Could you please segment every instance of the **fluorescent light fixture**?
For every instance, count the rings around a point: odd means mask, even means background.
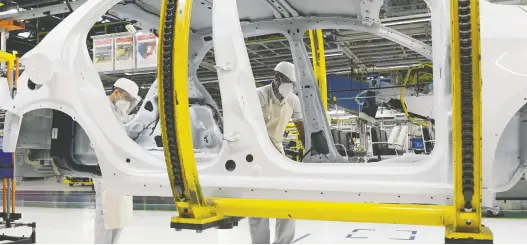
[[[18,36],[24,38],[28,38],[30,36],[30,32],[22,32],[17,35]]]
[[[340,56],[344,54],[342,53],[331,53],[329,54],[325,54],[325,57],[327,57]],[[309,55],[309,58],[312,59],[312,55]]]
[[[325,57],[339,56],[344,55],[343,51],[342,50],[337,48],[338,49],[328,49],[324,51]],[[312,53],[310,53],[309,56],[310,59],[312,59]]]
[[[383,24],[381,25],[387,26],[402,25],[407,24],[418,23],[431,21],[431,18],[424,18],[422,19],[417,19],[409,20],[399,21],[391,22]]]
[[[150,71],[148,72],[126,72],[125,75],[130,76],[134,75],[138,75],[153,74],[157,72],[158,71]]]

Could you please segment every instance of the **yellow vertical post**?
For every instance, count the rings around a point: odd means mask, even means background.
[[[312,62],[314,71],[315,79],[317,82],[318,84],[319,76],[318,66],[317,51],[316,42],[317,40],[315,36],[315,34],[313,30],[309,30],[310,42],[311,46]]]
[[[172,218],[171,227],[178,229],[193,227],[197,229],[205,224],[210,224],[223,218],[217,215],[214,208],[206,203],[199,181],[190,128],[190,123],[188,89],[188,49],[192,0],[163,0],[161,12],[160,23],[158,68],[159,100],[163,142],[169,178],[173,192],[174,200],[179,216]]]
[[[319,29],[315,31],[309,30],[310,41],[312,53],[312,59],[315,78],[319,86],[320,93],[323,106],[325,111],[327,111],[328,103],[327,87],[326,68],[325,52],[323,36],[322,30]]]
[[[19,59],[17,56],[15,64],[15,75],[14,84],[14,88],[17,88],[17,84],[20,72],[20,66]]]
[[[480,63],[479,0],[451,0],[450,4],[451,16],[451,60],[452,82],[452,120],[454,175],[454,196],[455,216],[454,225],[446,228],[445,243],[487,243],[492,242],[493,238],[492,234],[488,228],[482,226],[481,219],[482,179],[481,134],[481,74]]]
[[[322,30],[318,29],[317,31],[316,29],[317,37],[318,56],[319,71],[318,69],[319,75],[319,87],[321,95],[321,99],[324,107],[324,110],[327,111],[328,103],[327,85],[326,68],[325,52],[323,35]]]

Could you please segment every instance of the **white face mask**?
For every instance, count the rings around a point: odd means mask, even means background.
[[[115,104],[115,105],[119,111],[124,112],[128,109],[130,105],[130,101],[124,100],[120,98]]]
[[[292,83],[284,83],[279,86],[278,90],[281,96],[282,95],[283,97],[287,97],[291,95],[294,87]]]

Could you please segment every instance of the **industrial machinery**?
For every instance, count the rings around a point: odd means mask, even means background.
[[[212,227],[228,227],[236,224],[227,217],[265,217],[446,226],[446,241],[492,241],[492,233],[481,224],[481,205],[492,205],[494,188],[509,181],[525,159],[520,131],[527,87],[520,65],[523,34],[507,29],[503,23],[509,18],[520,26],[527,17],[522,10],[513,7],[481,2],[482,20],[482,69],[486,87],[481,91],[478,0],[460,0],[427,2],[432,13],[432,47],[380,24],[378,16],[382,0],[356,1],[344,6],[338,0],[274,1],[275,8],[268,8],[262,1],[250,0],[245,1],[225,0],[215,5],[204,1],[163,0],[161,10],[158,103],[160,114],[160,133],[164,155],[155,154],[135,143],[112,116],[100,79],[90,60],[84,40],[94,22],[120,0],[92,0],[85,3],[63,21],[36,47],[22,58],[27,70],[21,75],[17,97],[2,98],[2,108],[7,110],[4,151],[15,152],[24,143],[39,143],[34,135],[24,133],[28,118],[43,115],[52,126],[42,132],[52,137],[51,145],[42,147],[41,153],[53,156],[54,166],[65,172],[89,176],[100,176],[110,192],[129,195],[154,196],[173,196],[179,213],[172,221],[173,228],[201,230]],[[335,147],[303,39],[303,33],[311,29],[350,29],[372,33],[398,43],[433,60],[435,139],[434,151],[429,155],[402,156],[369,164],[347,164]],[[275,150],[267,136],[243,37],[282,33],[289,40],[297,71],[306,132],[306,150],[313,150],[304,159],[304,164],[296,164]],[[200,158],[193,148],[188,97],[206,98],[208,93],[195,90],[197,66],[213,46],[215,54],[223,107],[223,132],[221,148],[209,158]],[[64,131],[69,131],[73,120],[86,132],[98,161],[92,166],[64,160],[69,153],[55,151]],[[499,89],[505,81],[509,88]],[[507,142],[507,150],[501,146]]]
[[[0,150],[0,178],[2,182],[2,210],[0,213],[1,222],[0,220],[0,241],[7,243],[11,243],[18,244],[22,243],[27,244],[36,242],[36,223],[22,223],[17,221],[22,218],[22,214],[16,212],[16,188],[15,173],[14,154]],[[2,91],[7,92],[6,96],[10,96],[14,94],[19,73],[19,63],[15,53],[11,54],[0,50],[0,63],[6,63],[5,78],[1,79],[0,87],[4,87]],[[32,233],[26,236],[14,236],[4,234],[6,229],[15,228],[18,227],[31,227]],[[3,130],[0,130],[0,145],[3,145]]]

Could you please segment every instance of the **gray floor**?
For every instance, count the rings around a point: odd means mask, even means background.
[[[70,186],[51,180],[22,182],[17,185],[17,212],[23,213],[21,222],[37,222],[37,243],[81,244],[93,243],[94,193],[89,186]],[[247,220],[243,219],[239,226],[231,230],[217,230],[211,229],[199,234],[193,231],[185,231],[177,232],[170,228],[170,218],[176,215],[171,198],[147,197],[134,197],[135,210],[133,222],[124,228],[119,243],[139,244],[212,243],[235,244],[250,243],[250,239]],[[296,230],[295,243],[360,243],[387,244],[400,243],[427,244],[444,243],[444,227],[434,227],[335,222],[321,222],[298,220]],[[508,243],[527,244],[527,239],[522,235],[527,223],[527,219],[501,219],[484,219],[484,224],[491,228],[495,236],[495,243]],[[18,235],[30,233],[30,229],[22,227],[1,231],[7,234]]]

